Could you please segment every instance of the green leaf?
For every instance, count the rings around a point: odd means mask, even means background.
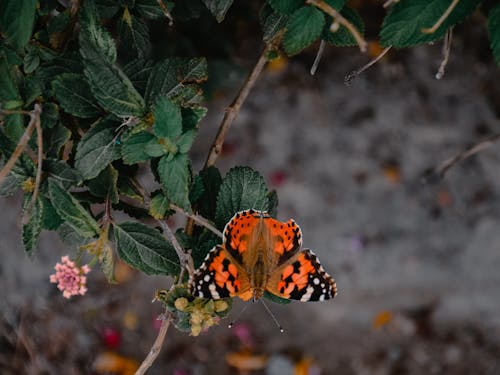
[[[356,40],[346,27],[342,25],[336,32],[331,32],[330,27],[333,20],[331,17],[327,16],[327,21],[324,28],[322,35],[322,39],[331,44],[337,46],[349,46],[358,45]],[[340,13],[345,18],[362,34],[364,34],[364,28],[365,28],[363,20],[357,11],[349,6],[345,6]]]
[[[392,6],[384,20],[380,35],[382,47],[387,47],[392,46],[397,48],[401,48],[429,42],[436,40],[442,37],[448,29],[458,23],[462,22],[477,6],[482,0],[463,0],[459,1],[453,10],[438,29],[434,33],[430,34],[423,33],[421,29],[432,27],[444,13],[450,4],[451,0],[401,0]]]
[[[210,11],[215,17],[217,21],[219,23],[223,21],[228,10],[232,4],[234,0],[203,0],[203,2]]]
[[[164,218],[170,206],[170,203],[168,199],[161,191],[156,191],[158,192],[153,193],[149,208],[149,212],[152,217],[159,220]]]
[[[118,174],[117,170],[111,165],[108,165],[104,170],[100,172],[98,176],[93,179],[88,181],[87,185],[91,194],[97,197],[106,198],[104,197],[109,196],[111,203],[118,203],[119,199],[117,186]]]
[[[127,54],[135,57],[143,57],[150,48],[150,41],[148,28],[144,21],[137,17],[131,15],[126,7],[126,9],[122,17],[118,22],[118,32],[120,36],[121,46],[122,47],[121,51],[126,51]]]
[[[488,28],[490,39],[491,48],[496,61],[499,66],[500,64],[500,4],[498,4],[492,8],[489,13],[488,18]]]
[[[65,127],[62,124],[58,123],[51,130],[47,132],[43,132],[44,144],[44,151],[47,157],[54,158],[58,158],[61,147],[65,145],[69,140],[71,136],[71,132]]]
[[[50,200],[43,196],[39,196],[39,198],[42,202],[43,208],[43,212],[41,221],[41,225],[43,229],[50,230],[57,230],[64,221],[57,213],[55,209],[51,203]]]
[[[101,110],[97,105],[90,91],[90,88],[83,75],[71,73],[66,73],[58,76],[52,82],[52,89],[57,100],[66,112],[75,116],[83,118],[91,118],[100,114]]]
[[[203,182],[200,176],[198,174],[193,180],[189,193],[189,199],[192,205],[193,204],[194,204],[200,199],[204,192],[204,187]]]
[[[285,52],[289,55],[293,55],[298,53],[313,43],[320,35],[325,22],[324,14],[319,10],[311,6],[304,6],[293,13],[290,17],[287,23],[287,29],[283,41],[283,45]]]
[[[223,181],[218,194],[216,210],[216,223],[219,228],[223,228],[235,213],[246,209],[267,210],[269,204],[269,200],[267,194],[267,187],[262,176],[257,172],[248,167],[235,167],[228,172]]]
[[[201,215],[206,218],[213,221],[215,218],[217,199],[222,182],[222,178],[219,171],[216,167],[212,166],[205,169],[200,172],[199,175],[203,183],[204,189],[202,196],[198,205],[198,209]]]
[[[44,208],[41,200],[37,198],[33,205],[31,210],[29,219],[27,223],[23,225],[22,232],[22,236],[24,248],[28,256],[32,256],[37,246],[39,237],[42,227],[42,217]]]
[[[158,231],[143,224],[134,222],[125,222],[118,225],[114,225],[114,233],[118,256],[125,262],[147,274],[177,275],[180,271],[179,261],[175,251],[173,248]]]
[[[161,8],[158,3],[158,0],[135,0],[135,9],[139,15],[147,19],[160,19],[165,16]],[[165,5],[170,12],[173,8],[172,3],[166,1]]]
[[[275,37],[277,33],[285,28],[288,21],[288,15],[282,14],[276,12],[267,4],[265,4],[262,9],[259,15],[261,26],[263,33],[263,38],[264,42],[269,42]]]
[[[26,49],[28,51],[27,52],[24,57],[23,62],[23,68],[25,73],[28,74],[32,73],[39,65],[40,63],[40,58],[38,53],[38,49],[34,46],[28,45]]]
[[[303,5],[304,5],[304,1],[302,0],[267,0],[268,4],[272,7],[273,10],[279,13],[284,15],[288,15],[292,14],[292,13]]]
[[[277,217],[277,209],[279,201],[278,196],[276,190],[273,190],[268,193],[269,204],[267,210],[270,216],[273,217]]]
[[[287,304],[291,303],[291,300],[282,298],[267,291],[265,291],[264,294],[264,298],[272,302],[280,304]]]
[[[81,28],[79,36],[80,48],[80,52],[83,58],[95,63],[104,62],[112,64],[116,61],[117,53],[115,43],[110,33],[101,25],[96,7],[93,1],[85,1],[80,12],[80,22]]]
[[[31,37],[32,32],[35,19],[35,11],[37,2],[34,0],[2,0],[2,4],[0,8],[0,30],[3,35],[9,44],[13,46],[15,49],[20,50],[27,44]]]
[[[0,101],[3,109],[14,109],[19,107],[23,105],[14,77],[13,72],[7,58],[3,52],[0,52]]]
[[[155,139],[154,135],[147,132],[143,131],[138,133],[132,134],[122,141],[121,152],[124,163],[131,165],[149,160],[151,158],[146,152],[146,145],[151,141]]]
[[[196,136],[197,132],[196,130],[189,130],[181,135],[177,142],[178,150],[179,153],[184,154],[189,152]]]
[[[25,77],[22,88],[21,93],[22,91],[22,96],[24,100],[24,106],[29,107],[35,101],[37,97],[42,96],[44,92],[44,88],[42,86],[42,81],[32,75]],[[46,106],[44,105],[43,109],[45,112]],[[46,127],[44,123],[43,127]]]
[[[80,235],[68,222],[64,222],[57,228],[57,232],[60,238],[66,245],[71,246],[80,246],[92,241],[92,238],[85,236]]]
[[[4,179],[0,185],[0,197],[8,197],[14,195],[19,188],[21,188],[24,179],[10,173]]]
[[[153,61],[149,60],[145,60],[141,58],[139,58],[131,61],[123,67],[123,71],[125,75],[129,78],[133,85],[139,92],[143,94],[145,90],[148,79],[153,67]]]
[[[136,116],[141,117],[145,111],[145,105],[144,100],[134,87],[128,78],[119,68],[113,65],[99,63],[87,62],[84,73],[90,85],[92,93],[100,106],[119,117],[123,117]]]
[[[52,178],[48,179],[50,200],[58,215],[82,237],[93,237],[99,233],[99,227],[96,221],[80,203],[65,189],[55,180]]]
[[[114,261],[113,252],[112,248],[109,243],[105,243],[101,251],[100,258],[101,269],[106,278],[109,283],[115,283],[114,270]]]
[[[117,184],[118,188],[119,194],[139,201],[142,203],[144,201],[140,191],[138,191],[137,187],[133,184],[133,179],[129,177],[123,176],[123,173],[119,175]]]
[[[190,175],[189,166],[189,161],[187,155],[183,154],[176,154],[170,161],[166,155],[159,160],[157,172],[167,196],[172,203],[188,211],[191,211],[189,199],[188,199]]]
[[[154,138],[144,147],[144,152],[151,158],[161,157],[169,152],[166,149],[163,145],[159,143],[161,139]],[[172,156],[178,150],[174,149],[172,153]],[[164,141],[163,138],[161,141]]]
[[[162,138],[167,138],[173,141],[179,137],[182,131],[182,119],[180,107],[164,97],[160,97],[155,104],[153,108],[154,120],[153,130],[156,136]]]
[[[108,120],[102,120],[90,129],[82,138],[78,144],[75,159],[75,166],[82,174],[85,180],[91,179],[95,177],[114,160],[120,158],[120,146],[116,143],[115,124]]]
[[[200,121],[204,118],[207,113],[207,108],[200,106],[195,107],[187,108],[181,108],[182,118],[182,132],[184,133],[190,130],[196,129]]]
[[[76,185],[80,185],[82,181],[82,176],[78,170],[72,168],[65,162],[61,160],[57,159],[45,159],[43,162],[43,171],[50,177],[57,181],[66,189]]]
[[[145,93],[146,102],[150,105],[156,101],[160,96],[164,96],[168,98],[174,97],[180,94],[186,83],[193,82],[201,82],[208,77],[206,60],[203,58],[185,59],[187,58],[170,58],[156,64],[153,68],[149,77]]]

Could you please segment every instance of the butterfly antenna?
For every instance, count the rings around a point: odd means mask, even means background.
[[[282,334],[284,331],[284,330],[282,326],[279,323],[277,319],[270,309],[264,301],[263,299],[260,299],[260,301],[265,308],[269,314],[280,331]]]
[[[228,328],[232,328],[235,322],[240,318],[244,311],[248,308],[249,304],[245,304],[244,306],[233,320],[229,323]]]

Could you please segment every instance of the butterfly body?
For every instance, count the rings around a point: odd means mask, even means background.
[[[257,300],[263,296],[265,291],[283,298],[305,301],[326,300],[334,297],[337,290],[335,282],[322,268],[316,256],[309,249],[301,249],[302,235],[299,226],[291,219],[287,222],[281,222],[271,217],[265,211],[247,210],[236,213],[225,227],[223,234],[223,243],[211,250],[190,282],[193,295],[203,298],[217,299],[237,296],[244,300],[252,299]]]

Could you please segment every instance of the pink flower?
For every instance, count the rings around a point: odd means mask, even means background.
[[[62,291],[65,298],[69,298],[74,295],[83,295],[87,292],[86,283],[86,276],[83,276],[91,271],[89,265],[77,266],[74,262],[70,260],[68,256],[63,256],[61,259],[61,263],[56,263],[55,267],[56,273],[51,275],[50,276],[50,282],[59,284],[57,286],[60,291]]]

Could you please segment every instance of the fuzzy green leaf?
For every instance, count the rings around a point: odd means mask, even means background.
[[[125,163],[130,165],[149,160],[151,158],[146,152],[146,145],[151,141],[155,139],[154,135],[148,132],[142,131],[143,132],[136,133],[129,136],[123,140],[121,148],[122,157],[124,162]]]
[[[39,66],[40,62],[40,58],[38,53],[38,49],[35,47],[28,45],[26,49],[27,51],[24,57],[23,62],[23,69],[26,74],[29,74],[33,72]]]
[[[95,63],[104,62],[112,64],[116,61],[117,53],[115,43],[110,33],[101,25],[98,13],[95,5],[93,1],[85,1],[80,12],[80,18],[81,30],[79,36],[80,48],[80,52],[83,58]]]
[[[18,50],[20,50],[27,44],[31,37],[32,32],[35,19],[36,1],[34,0],[2,0],[2,4],[0,7],[0,31],[11,46]]]
[[[42,221],[43,209],[44,209],[42,201],[38,197],[36,201],[35,201],[31,210],[29,219],[27,223],[23,225],[22,232],[22,236],[24,248],[28,256],[32,256],[37,246],[39,237],[42,227]]]
[[[208,219],[213,221],[215,217],[217,203],[217,199],[222,182],[222,178],[218,169],[212,166],[203,170],[199,174],[203,183],[204,189],[203,193],[198,206],[199,211],[202,216]]]
[[[216,223],[219,228],[223,228],[235,213],[246,209],[267,210],[269,205],[269,200],[267,194],[267,187],[263,178],[258,172],[248,167],[235,167],[230,170],[224,178],[218,194],[216,210]]]
[[[280,304],[287,304],[291,303],[291,300],[289,299],[285,299],[271,293],[267,291],[265,291],[264,294],[264,298],[272,302]]]
[[[79,171],[71,167],[65,162],[61,160],[57,159],[45,159],[43,162],[43,171],[50,177],[58,181],[66,190],[73,186],[78,185],[82,182],[83,178]]]
[[[75,166],[82,174],[85,180],[91,179],[95,177],[113,161],[120,157],[120,146],[116,143],[115,124],[107,120],[103,120],[90,129],[82,138],[78,144],[75,159]]]
[[[490,39],[490,43],[493,54],[498,65],[500,65],[500,4],[498,4],[492,8],[489,13],[488,18],[488,28]]]
[[[206,6],[215,17],[217,21],[219,23],[223,21],[227,12],[232,4],[234,0],[203,0],[203,1]]]
[[[207,108],[200,106],[195,107],[187,108],[181,108],[182,116],[182,130],[184,133],[190,130],[196,129],[199,123],[205,116],[207,112]]]
[[[298,53],[313,43],[320,35],[325,23],[325,15],[319,10],[311,6],[305,6],[296,10],[290,17],[286,26],[287,30],[283,40],[283,45],[285,52],[289,55],[293,55]]]
[[[180,107],[164,97],[160,97],[155,104],[153,108],[154,120],[153,130],[156,136],[160,138],[167,138],[174,142],[179,137],[182,131],[182,120]]]
[[[143,20],[130,14],[127,10],[119,21],[118,24],[118,32],[120,36],[121,44],[121,51],[125,50],[127,54],[136,57],[143,57],[148,49],[150,48],[150,44],[149,31],[147,26]]]
[[[119,117],[142,116],[145,111],[145,105],[144,100],[134,87],[128,78],[119,68],[114,65],[95,63],[89,61],[85,67],[84,73],[90,85],[91,90],[95,98],[100,106]]]
[[[292,13],[303,5],[304,5],[304,1],[302,0],[267,0],[268,4],[272,7],[273,10],[279,13],[284,15],[288,15],[292,14]]]
[[[164,156],[159,160],[157,172],[167,196],[172,203],[188,211],[191,211],[189,199],[188,199],[190,175],[189,166],[189,160],[186,154],[177,154],[169,160],[168,156]]]
[[[149,77],[145,93],[145,99],[148,104],[153,104],[161,95],[170,98],[175,97],[180,95],[186,83],[194,82],[198,83],[207,79],[207,64],[205,58],[196,58],[192,59],[180,58],[170,58],[156,64],[153,68]]]
[[[89,118],[97,116],[101,111],[97,105],[90,91],[90,88],[83,75],[71,73],[66,73],[58,76],[52,82],[52,89],[57,100],[66,112],[78,117],[85,118]]]
[[[139,15],[147,19],[161,19],[165,16],[157,0],[135,0],[135,9]],[[173,8],[171,2],[166,2],[165,5],[170,12]]]
[[[111,203],[118,203],[119,199],[117,186],[118,174],[117,170],[111,165],[108,165],[105,169],[100,172],[97,177],[87,182],[87,185],[91,194],[97,197],[104,198],[107,196],[109,196]]]
[[[322,39],[331,44],[337,46],[350,46],[357,45],[357,42],[353,35],[351,34],[345,26],[341,25],[339,29],[335,32],[331,32],[330,29],[331,22],[333,21],[331,17],[327,17],[327,21],[323,30]],[[363,20],[357,11],[353,8],[346,6],[341,10],[341,15],[345,18],[362,34],[364,34],[364,28],[365,28]]]
[[[62,146],[69,140],[71,136],[71,132],[65,127],[61,123],[57,123],[49,132],[43,132],[44,144],[44,150],[45,154],[49,157],[56,158],[59,156],[59,152]]]
[[[170,203],[167,197],[160,191],[152,194],[152,197],[149,208],[149,212],[152,217],[156,219],[163,219],[169,208]]]
[[[385,17],[380,35],[380,42],[383,47],[387,47],[392,46],[398,48],[402,48],[419,44],[430,42],[441,38],[449,28],[462,21],[472,12],[482,0],[463,0],[459,1],[453,10],[438,29],[433,34],[427,34],[422,32],[422,28],[430,28],[434,25],[447,9],[451,2],[450,0],[402,0],[397,2],[391,7],[387,16]]]
[[[123,67],[123,72],[129,79],[132,83],[135,88],[142,94],[144,93],[148,79],[153,67],[153,62],[149,60],[139,58],[131,61]]]
[[[80,235],[69,223],[64,222],[57,228],[57,232],[60,238],[66,245],[71,246],[79,246],[83,245],[92,241],[92,237],[84,236]]]
[[[41,224],[43,229],[50,230],[57,230],[64,221],[57,213],[55,209],[51,203],[49,199],[44,196],[39,196],[39,199],[41,199],[43,207],[43,211]]]
[[[113,250],[109,243],[110,242],[106,242],[101,249],[100,260],[101,269],[106,278],[109,283],[115,283],[114,270],[114,263]]]
[[[259,15],[260,22],[263,33],[263,38],[264,42],[268,42],[272,40],[276,35],[280,31],[285,28],[288,21],[288,15],[279,13],[274,11],[268,4],[265,4],[261,11]]]
[[[188,153],[191,148],[192,145],[197,134],[196,130],[189,130],[181,135],[177,142],[178,150],[179,153],[183,154]]]
[[[175,251],[170,243],[156,230],[143,224],[135,222],[125,222],[118,225],[114,225],[114,233],[118,256],[125,262],[147,274],[177,275],[180,271],[179,261]]]
[[[0,102],[3,109],[14,109],[22,106],[22,102],[14,77],[13,72],[7,58],[3,52],[0,52]],[[18,117],[20,115],[15,115]]]
[[[55,180],[53,178],[49,178],[49,192],[50,200],[58,215],[82,237],[93,237],[99,233],[99,226],[95,220],[83,206],[65,189]]]

